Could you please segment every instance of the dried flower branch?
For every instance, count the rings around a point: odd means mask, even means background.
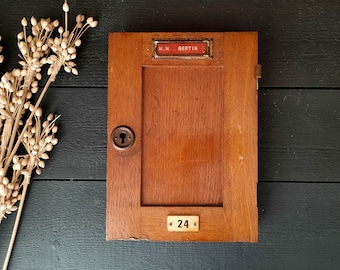
[[[82,15],[76,16],[76,25],[72,31],[68,31],[68,17],[69,7],[66,0],[62,7],[65,16],[64,27],[60,26],[58,20],[44,19],[38,20],[34,17],[30,18],[31,33],[28,32],[28,22],[26,18],[21,19],[22,31],[17,36],[19,49],[21,54],[19,63],[21,67],[5,73],[1,78],[0,85],[0,205],[0,223],[9,214],[18,210],[8,250],[3,269],[7,269],[22,211],[27,190],[33,171],[39,175],[45,166],[45,160],[50,159],[48,154],[59,141],[55,136],[58,129],[55,125],[56,121],[59,117],[49,114],[46,120],[42,121],[43,114],[40,105],[50,85],[56,78],[62,67],[66,72],[78,75],[78,71],[75,67],[76,65],[73,61],[76,57],[76,48],[81,45],[81,36],[91,27],[96,27],[98,22],[91,17],[87,19]],[[47,65],[48,79],[40,93],[38,83],[42,78],[42,68]],[[34,94],[40,95],[34,105],[31,99]],[[22,144],[24,152],[18,150]],[[0,64],[3,60],[3,55],[0,55]],[[20,201],[19,206],[15,205]]]

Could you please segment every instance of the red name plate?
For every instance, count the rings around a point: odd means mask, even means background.
[[[209,56],[209,41],[196,41],[192,42],[174,41],[164,42],[160,41],[156,41],[155,44],[155,50],[156,56],[200,56],[204,57]]]

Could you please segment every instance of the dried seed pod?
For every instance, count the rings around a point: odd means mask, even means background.
[[[75,46],[79,47],[81,44],[81,40],[79,39],[77,40],[76,40],[74,44],[75,44]]]
[[[21,70],[20,72],[20,76],[25,77],[27,74],[27,70]]]
[[[90,23],[90,27],[93,28],[94,28],[98,25],[98,21],[92,21],[94,22]]]
[[[41,160],[38,162],[38,166],[42,168],[46,167],[45,166],[45,162]]]
[[[58,20],[54,20],[52,24],[54,28],[55,27],[58,27],[59,25],[59,21]]]
[[[39,144],[35,144],[33,147],[33,151],[34,150],[38,151],[40,148]]]
[[[21,21],[22,26],[26,27],[27,25],[27,20],[24,16]]]
[[[13,164],[12,168],[14,169],[12,170],[19,171],[21,169],[21,165],[19,162],[15,164]]]
[[[16,155],[14,155],[13,160],[14,165],[15,164],[19,162],[19,157]]]
[[[42,51],[47,51],[49,47],[48,44],[44,44],[42,47]]]
[[[47,153],[42,153],[40,157],[41,158],[46,160],[50,158],[49,157]]]
[[[18,196],[19,192],[20,191],[16,190],[12,192],[12,197],[14,197],[14,198]]]
[[[47,143],[50,143],[52,140],[52,136],[49,136],[45,138],[45,142]]]
[[[21,158],[21,164],[23,167],[27,166],[28,162],[28,159],[27,158],[23,158],[22,160]]]
[[[45,142],[44,139],[40,139],[42,140],[39,140],[39,147],[42,147],[43,146]]]
[[[71,68],[67,66],[65,66],[64,69],[67,73],[71,73]]]
[[[34,26],[38,23],[37,22],[36,18],[32,16],[30,22],[31,20],[31,25]]]
[[[44,129],[48,127],[49,123],[48,121],[44,121],[42,125],[42,126]]]
[[[78,75],[78,70],[74,68],[72,68],[72,72],[74,75]]]
[[[45,146],[45,150],[49,152],[50,151],[53,149],[53,145],[50,143],[49,143]]]
[[[87,24],[91,24],[94,20],[93,21],[93,17],[89,17],[86,21]]]
[[[62,7],[63,11],[67,13],[68,11],[69,13],[69,6],[66,1],[65,1]]]
[[[35,114],[37,117],[41,117],[42,115],[42,109],[41,108],[37,108],[36,112],[35,110]]]
[[[58,126],[54,126],[52,129],[52,133],[57,133],[58,129]]]
[[[41,169],[40,168],[36,168],[35,173],[36,171],[36,174],[40,175],[41,173]]]
[[[2,183],[5,185],[8,185],[9,183],[9,179],[7,177],[3,177],[2,179]],[[4,170],[2,167],[1,169],[2,175]]]

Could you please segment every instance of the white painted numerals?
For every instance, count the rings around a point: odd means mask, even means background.
[[[168,216],[167,219],[167,230],[173,232],[198,232],[199,230],[199,216]]]

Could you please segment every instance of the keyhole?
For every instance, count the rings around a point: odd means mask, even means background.
[[[118,150],[123,150],[127,149],[132,146],[135,140],[135,136],[133,130],[128,127],[124,126],[119,126],[113,130],[111,137],[113,144]]]
[[[124,132],[120,133],[120,135],[119,135],[121,140],[121,144],[124,145],[125,143],[126,135],[127,137],[126,133],[122,133]]]

